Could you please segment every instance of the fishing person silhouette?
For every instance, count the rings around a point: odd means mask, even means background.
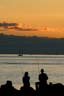
[[[22,79],[24,86],[30,86],[30,78],[27,71],[26,73],[25,71],[23,78],[22,77],[23,81]]]
[[[35,96],[35,90],[31,87],[30,86],[30,75],[29,77],[28,72],[25,72],[23,78],[22,77],[23,85],[20,89],[20,96]]]
[[[36,82],[36,89],[38,89],[38,88],[43,86],[46,85],[47,85],[48,76],[47,75],[44,71],[44,69],[41,69],[38,79],[39,79],[39,82]]]
[[[44,69],[41,69],[41,73],[39,75],[39,81],[44,84],[47,84],[48,77],[46,73],[44,73]]]

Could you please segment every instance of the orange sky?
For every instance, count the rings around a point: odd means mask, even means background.
[[[18,27],[19,28],[23,28],[23,30],[15,29],[16,28],[10,29],[0,28],[0,33],[2,33],[10,35],[24,36],[35,36],[44,37],[48,37],[52,38],[50,37],[55,38],[64,38],[64,27],[63,29],[61,28],[55,28],[43,27],[39,27],[35,28],[38,29],[34,31],[30,30],[27,31],[27,28],[29,29],[33,29],[33,27]],[[24,29],[25,29],[25,30],[24,31]]]
[[[62,38],[60,37],[64,38],[64,0],[0,0],[0,22],[6,21],[7,22],[17,22],[18,24],[25,25],[22,27],[26,27],[29,28],[29,27],[33,28],[37,28],[39,30],[35,32],[33,31],[24,31],[16,32],[19,30],[3,30],[5,31],[1,30],[0,32],[2,32],[6,34],[6,33],[9,34],[22,35],[27,36],[31,35],[29,36],[41,36],[54,37],[58,38],[58,37]]]

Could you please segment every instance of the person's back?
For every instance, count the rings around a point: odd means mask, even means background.
[[[22,80],[24,85],[25,86],[30,86],[30,77],[28,76],[28,72],[25,72],[25,73],[22,79],[24,80]]]
[[[25,71],[25,73],[22,79],[23,81],[23,85],[20,89],[20,96],[35,96],[35,90],[31,87],[30,86],[30,78],[27,71],[26,73]]]
[[[38,79],[40,80],[34,84],[37,86],[35,86],[37,91],[38,90],[40,89],[38,88],[41,88],[48,85],[47,84],[48,77],[46,73],[45,74],[43,69],[41,69],[41,74],[40,72]]]
[[[43,69],[41,69],[41,73],[39,75],[39,81],[43,84],[47,84],[48,77],[46,73],[45,74]]]
[[[48,84],[47,83],[48,77],[46,73],[45,74],[43,69],[41,69],[41,73],[40,73],[38,78],[39,80],[39,82],[36,82],[36,92],[37,96],[47,96],[48,90]]]

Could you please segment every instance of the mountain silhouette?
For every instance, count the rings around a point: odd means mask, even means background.
[[[64,38],[55,38],[41,37],[35,37],[37,36],[31,37],[20,36],[16,36],[10,35],[0,34],[0,54],[18,54],[19,53],[19,49],[24,51],[22,52],[25,54],[64,54]]]

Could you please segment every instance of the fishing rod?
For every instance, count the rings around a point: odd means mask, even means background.
[[[35,58],[37,62],[38,74],[40,71],[40,67],[39,69],[40,65],[39,67],[39,60],[37,55]]]

